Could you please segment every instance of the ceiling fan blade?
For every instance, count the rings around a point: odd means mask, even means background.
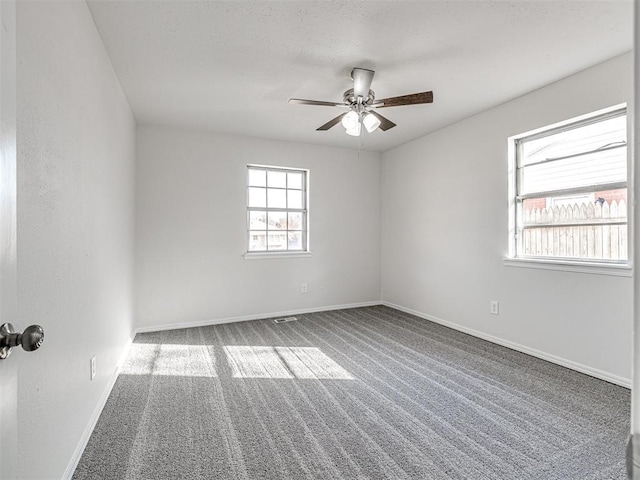
[[[341,103],[321,101],[301,99],[292,98],[288,100],[290,104],[312,105],[321,106],[327,106],[348,107],[348,105]]]
[[[396,126],[396,124],[384,117],[378,113],[372,110],[368,112],[373,115],[381,122],[379,128],[383,131],[389,130],[390,129]]]
[[[368,96],[371,85],[375,72],[371,70],[356,67],[352,69],[351,76],[354,82],[354,95],[356,99],[359,96],[366,100]]]
[[[318,131],[325,131],[331,128],[340,122],[342,119],[348,112],[346,112],[336,117],[325,124],[316,129]]]
[[[406,95],[388,98],[375,101],[372,106],[379,108],[398,106],[431,103],[433,102],[433,91],[424,92]]]

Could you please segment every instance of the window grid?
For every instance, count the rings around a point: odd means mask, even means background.
[[[515,156],[514,163],[515,199],[513,241],[515,245],[515,257],[530,259],[573,260],[601,263],[627,264],[629,255],[627,212],[627,144],[626,107],[615,109],[557,127],[513,138]]]
[[[247,171],[247,251],[251,253],[265,253],[304,252],[308,251],[307,170],[249,165]]]

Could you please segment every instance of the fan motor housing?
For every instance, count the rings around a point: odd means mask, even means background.
[[[355,97],[354,93],[354,89],[350,89],[345,91],[343,97],[344,103],[350,105],[357,105],[359,100]],[[369,106],[373,104],[375,97],[375,93],[371,90],[369,90],[367,98],[362,98],[362,105]]]

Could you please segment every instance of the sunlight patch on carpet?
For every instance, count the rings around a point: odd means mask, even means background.
[[[325,354],[319,348],[311,347],[259,346],[224,346],[223,348],[232,371],[232,377],[237,378],[308,379],[335,379],[352,380],[353,376]]]
[[[122,369],[121,374],[138,375],[154,375],[204,377],[212,378],[217,376],[211,356],[206,346],[200,345],[158,344],[132,343],[128,358]]]

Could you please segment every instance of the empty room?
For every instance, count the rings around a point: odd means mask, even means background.
[[[0,365],[0,479],[322,479],[619,480],[640,477],[640,400],[634,398],[634,353],[640,344],[633,259],[640,242],[634,234],[634,130],[634,4],[632,0],[281,1],[151,0],[1,0],[0,5]]]

